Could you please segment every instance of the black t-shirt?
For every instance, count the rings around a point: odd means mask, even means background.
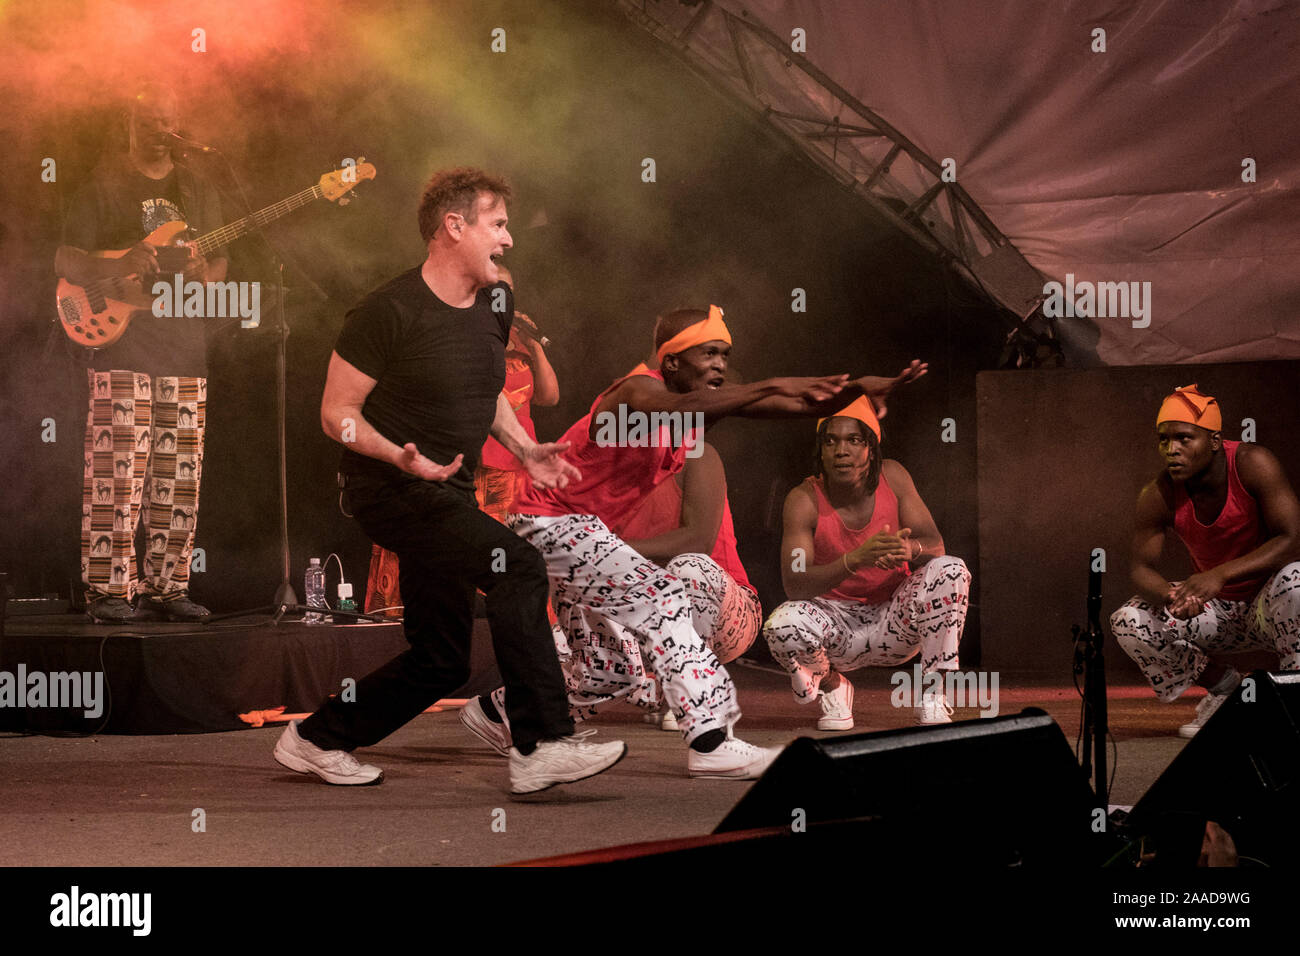
[[[148,178],[122,158],[115,158],[96,170],[90,182],[74,196],[65,224],[64,243],[89,252],[130,248],[166,222],[184,220],[197,234],[220,227],[219,201],[214,189],[184,166],[175,166],[163,180]],[[205,320],[193,317],[157,317],[147,310],[133,312],[127,330],[117,342],[106,348],[86,351],[88,366],[99,371],[121,369],[159,375],[206,377]],[[224,248],[210,253],[210,258],[225,257]]]
[[[495,416],[497,398],[505,383],[504,352],[514,311],[513,296],[505,282],[479,290],[474,304],[464,309],[448,306],[431,291],[417,266],[369,294],[348,313],[335,348],[340,357],[377,382],[361,410],[364,417],[381,435],[400,446],[412,441],[424,456],[440,464],[447,464],[458,454],[464,454],[462,466],[446,483],[471,495],[481,450]],[[418,479],[385,462],[356,453],[345,446],[339,470],[345,473],[414,481]]]

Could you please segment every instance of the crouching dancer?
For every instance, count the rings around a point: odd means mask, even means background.
[[[722,665],[739,658],[754,643],[762,624],[761,604],[740,559],[727,493],[727,479],[723,462],[713,446],[704,442],[701,456],[688,458],[682,471],[659,484],[628,518],[613,530],[634,550],[658,564],[683,581],[690,604],[694,629],[704,638]],[[680,730],[671,709],[661,702],[656,713],[647,717],[664,731]]]
[[[1192,385],[1177,389],[1163,401],[1157,417],[1158,446],[1166,468],[1140,492],[1133,543],[1132,580],[1140,592],[1110,617],[1116,641],[1142,669],[1160,700],[1171,703],[1195,683],[1209,689],[1191,721],[1179,728],[1180,736],[1193,737],[1237,686],[1243,676],[1221,659],[1225,654],[1254,649],[1276,650],[1286,671],[1300,668],[1300,504],[1276,456],[1255,444],[1222,440],[1222,417],[1217,401]],[[1184,582],[1170,582],[1155,568],[1170,530],[1187,546],[1195,572]]]
[[[501,391],[505,377],[504,353],[514,311],[506,286],[496,286],[505,300],[497,303],[487,289],[499,280],[495,259],[513,244],[505,224],[509,186],[476,170],[459,169],[436,174],[426,188],[419,210],[420,229],[429,251],[426,261],[371,293],[349,313],[330,362],[321,409],[323,430],[344,445],[341,468],[350,510],[369,537],[398,556],[408,650],[357,683],[354,701],[332,698],[306,720],[288,726],[275,749],[276,760],[295,771],[315,773],[332,784],[379,784],[383,772],[355,760],[350,751],[380,741],[468,679],[475,588],[483,590],[498,666],[510,692],[506,706],[515,731],[509,766],[512,793],[527,793],[590,776],[615,764],[626,752],[622,741],[597,744],[576,736],[546,612],[547,570],[536,550],[476,507],[473,478],[479,452],[489,431],[521,461],[538,488],[561,487],[582,475],[558,455],[567,445],[538,444],[527,436]]]
[[[783,511],[782,582],[790,600],[778,607],[764,624],[764,635],[773,656],[791,676],[795,699],[801,703],[821,702],[818,730],[841,731],[853,729],[853,687],[843,673],[863,667],[896,665],[920,653],[922,675],[956,669],[959,643],[968,608],[970,574],[963,560],[945,554],[942,537],[905,467],[880,455],[880,425],[870,403],[861,399],[818,423],[816,473],[788,493]],[[916,708],[917,724],[950,723],[951,711],[940,683],[924,680],[925,689]]]
[[[701,446],[703,427],[729,414],[753,417],[792,417],[821,415],[850,396],[869,395],[880,401],[896,386],[925,374],[919,361],[895,378],[780,378],[733,386],[723,383],[732,338],[717,307],[679,310],[660,317],[654,336],[660,370],[639,370],[615,382],[594,401],[590,412],[563,436],[584,476],[563,488],[547,489],[534,482],[519,499],[511,526],[544,554],[560,625],[573,640],[570,701],[581,716],[606,701],[655,695],[655,677],[661,682],[670,708],[688,745],[687,768],[691,776],[749,779],[759,776],[777,753],[734,738],[731,729],[740,716],[733,682],[704,637],[693,627],[691,602],[682,580],[630,547],[612,531],[660,484],[682,469],[686,455]],[[490,701],[479,698],[461,714],[470,728],[499,749],[512,728],[502,726]],[[684,433],[669,441],[660,424],[671,415]],[[654,674],[637,673],[636,652]]]

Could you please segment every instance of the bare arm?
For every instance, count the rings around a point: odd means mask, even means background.
[[[532,368],[533,384],[532,404],[543,407],[550,407],[558,404],[560,397],[558,380],[540,341],[521,336],[529,355]],[[536,325],[523,313],[516,312],[516,318],[526,322],[536,330]]]
[[[804,485],[799,485],[787,495],[783,515],[783,534],[781,552],[782,583],[788,598],[792,600],[807,600],[827,593],[865,565],[873,564],[885,557],[904,558],[905,551],[896,535],[889,534],[887,529],[873,536],[857,548],[823,565],[809,565],[815,551],[815,535],[818,513],[816,501]]]
[[[628,409],[646,413],[660,412],[701,413],[708,424],[730,414],[737,414],[752,403],[778,395],[794,398],[805,395],[819,401],[834,398],[842,389],[847,377],[801,378],[768,379],[753,383],[680,393],[670,391],[661,381],[645,375],[637,375],[627,379],[611,390],[601,401],[592,417],[591,434],[595,438],[599,416],[607,412],[616,414],[619,405],[626,405]],[[810,409],[802,414],[814,414]]]
[[[920,496],[909,473],[898,461],[886,460],[881,464],[884,475],[898,500],[900,528],[899,534],[912,557],[906,561],[913,567],[922,566],[930,560],[946,553],[942,537],[928,508]],[[893,567],[893,563],[885,560],[881,567]]]
[[[655,537],[627,541],[637,552],[661,565],[679,555],[689,553],[712,554],[722,521],[726,489],[725,470],[717,451],[705,442],[700,458],[688,458],[681,476],[683,489],[680,522],[678,526]]]
[[[571,446],[567,443],[538,443],[527,434],[503,393],[498,393],[494,420],[490,429],[492,436],[520,460],[534,484],[541,488],[564,487],[572,480],[579,480],[582,472],[559,455]]]
[[[1149,603],[1157,607],[1164,607],[1169,599],[1172,584],[1155,567],[1162,553],[1166,533],[1172,522],[1172,514],[1155,480],[1145,486],[1139,496],[1132,545],[1131,579],[1141,596]]]
[[[1255,445],[1242,444],[1238,449],[1237,458],[1238,475],[1245,489],[1258,503],[1263,525],[1273,534],[1256,549],[1217,568],[1229,581],[1264,573],[1272,574],[1300,556],[1300,503],[1278,459],[1268,449]]]
[[[818,399],[803,395],[793,396],[779,394],[758,399],[734,413],[743,417],[787,417],[810,416],[825,417],[841,409],[863,395],[871,399],[878,418],[884,418],[887,413],[886,399],[898,386],[917,380],[928,372],[928,364],[914,359],[899,375],[891,377],[865,376],[848,381],[840,391],[830,399]]]
[[[374,429],[361,413],[365,400],[376,384],[376,380],[366,375],[334,352],[331,358],[321,405],[321,422],[324,432],[331,438],[359,453],[393,465],[406,472],[428,480],[445,480],[459,470],[464,456],[459,454],[448,465],[440,465],[421,455],[413,443],[400,447],[387,439]]]

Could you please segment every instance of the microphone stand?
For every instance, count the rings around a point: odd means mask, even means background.
[[[273,605],[209,616],[205,623],[262,613],[273,613],[272,623],[277,624],[285,613],[303,613],[322,610],[301,605],[291,582],[292,573],[288,531],[287,480],[287,341],[290,331],[284,305],[286,290],[283,281],[285,261],[291,262],[306,284],[321,299],[329,298],[292,259],[278,248],[254,219],[250,234],[258,236],[270,254],[275,272],[277,292],[274,313],[277,325],[276,348],[277,441],[279,506],[279,545],[282,577],[273,598]],[[227,170],[231,181],[237,190],[246,216],[252,216],[253,210],[246,191],[233,165],[220,149],[177,138],[183,148],[220,157]],[[329,611],[332,614],[376,620],[363,614]]]
[[[1102,808],[1109,808],[1106,743],[1108,732],[1107,700],[1103,652],[1104,633],[1100,625],[1101,591],[1101,571],[1090,570],[1087,604],[1088,612],[1088,628],[1082,632],[1078,625],[1073,625],[1071,630],[1074,637],[1074,674],[1083,674],[1083,710],[1081,732],[1080,760],[1085,776],[1092,776],[1095,768],[1094,792]]]

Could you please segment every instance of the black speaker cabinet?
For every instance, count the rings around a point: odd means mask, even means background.
[[[1206,820],[1215,821],[1230,833],[1245,864],[1256,860],[1272,866],[1297,866],[1300,841],[1296,828],[1300,813],[1300,672],[1253,672],[1170,764],[1133,809],[1124,825],[1132,836],[1151,839],[1157,863],[1175,866],[1195,866]]]
[[[951,861],[956,853],[977,866],[1100,864],[1114,847],[1103,808],[1096,808],[1094,794],[1059,726],[1045,712],[1030,707],[1017,715],[817,740],[802,737],[787,748],[716,828],[717,833],[777,826],[819,828],[834,821],[858,821],[854,829],[869,845],[854,848],[902,854],[916,862],[937,854]]]

